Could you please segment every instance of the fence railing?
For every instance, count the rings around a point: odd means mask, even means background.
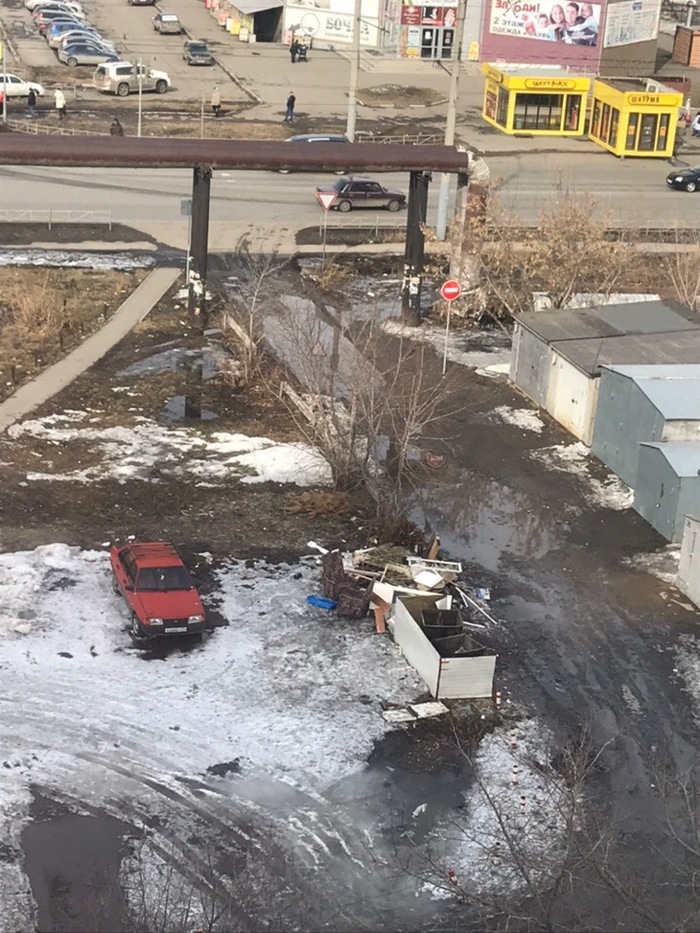
[[[444,142],[444,137],[437,134],[404,134],[390,135],[376,134],[365,132],[358,132],[355,136],[357,143],[371,143],[415,145],[442,145]]]
[[[46,224],[50,231],[55,224],[71,224],[104,225],[111,231],[113,222],[111,211],[91,211],[46,209],[28,210],[6,210],[0,208],[0,222],[9,223],[19,223]]]
[[[56,135],[79,136],[109,135],[109,132],[102,132],[94,130],[86,130],[68,127],[54,123],[43,122],[33,119],[8,119],[6,124],[8,128],[14,131],[37,135]]]

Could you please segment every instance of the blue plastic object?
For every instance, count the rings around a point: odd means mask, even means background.
[[[337,602],[330,599],[313,595],[309,595],[307,598],[307,602],[311,605],[329,610],[335,609],[337,605]]]

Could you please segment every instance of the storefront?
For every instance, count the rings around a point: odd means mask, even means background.
[[[517,134],[559,136],[583,136],[587,99],[591,83],[591,78],[572,75],[565,69],[549,69],[545,71],[523,71],[522,67],[516,71],[483,64],[482,69],[485,76],[484,100],[482,114],[485,120],[504,132],[513,135]]]
[[[622,157],[629,156],[667,158],[672,156],[680,110],[683,105],[683,94],[671,88],[652,82],[629,80],[594,80],[593,100],[589,138],[616,155]]]

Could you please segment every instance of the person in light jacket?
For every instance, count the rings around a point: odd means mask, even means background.
[[[221,108],[221,97],[220,92],[217,85],[215,86],[212,93],[211,102],[211,107],[216,119],[220,116]]]
[[[59,120],[63,120],[66,115],[66,104],[65,97],[61,89],[57,89],[54,93],[55,107]]]

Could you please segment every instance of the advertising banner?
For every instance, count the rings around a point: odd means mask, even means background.
[[[601,5],[584,2],[552,2],[548,0],[541,2],[519,2],[519,0],[493,0],[491,11],[490,34],[564,43],[570,45],[593,47],[598,46],[598,35],[601,16]]]
[[[660,0],[626,0],[628,1],[607,6],[606,21],[603,45],[606,48],[626,45],[639,42],[656,40],[658,35],[658,28],[661,9]]]

